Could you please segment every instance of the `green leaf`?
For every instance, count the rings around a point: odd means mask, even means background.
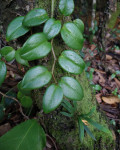
[[[45,133],[43,129],[38,123],[36,120],[32,119],[33,120],[28,120],[16,126],[5,134],[0,138],[0,149],[3,150],[31,150],[29,149],[34,150],[43,150],[46,144],[46,140]]]
[[[67,45],[71,48],[74,49],[81,50],[83,46],[84,39],[82,34],[78,27],[73,23],[68,22],[70,23],[65,23],[62,28],[61,33],[62,38]]]
[[[87,126],[84,124],[83,123],[84,128],[88,134],[92,139],[96,141],[96,140],[94,136]]]
[[[71,118],[69,117],[73,117],[73,115],[66,112],[60,112],[61,114],[65,116]]]
[[[21,96],[25,95],[30,96],[31,96],[31,90],[28,90],[22,89],[22,81],[20,81],[17,86],[19,91],[20,91],[22,95]],[[18,96],[18,95],[17,94],[17,96]],[[19,96],[20,96],[20,95],[19,94]]]
[[[3,47],[0,51],[1,55],[5,57],[6,61],[12,61],[15,57],[15,50],[13,48],[9,46],[7,46]]]
[[[2,84],[3,83],[6,76],[7,70],[5,63],[2,61],[0,61],[0,88]]]
[[[38,8],[34,8],[36,9],[31,10],[25,17],[23,21],[23,25],[28,27],[37,26],[43,23],[49,18],[47,13],[44,9]]]
[[[79,129],[79,133],[80,141],[83,142],[84,136],[84,124],[80,118],[78,119]]]
[[[61,12],[64,16],[69,16],[71,13],[72,15],[72,13],[74,10],[74,1],[72,0],[60,0],[59,4],[59,8]]]
[[[23,26],[22,24],[24,17],[22,16],[15,18],[9,25],[7,29],[6,38],[7,41],[10,41],[15,39],[25,34],[29,31],[29,28]]]
[[[62,77],[60,81],[59,82],[60,87],[63,89],[63,92],[66,97],[72,100],[74,100],[78,101],[82,100],[82,99],[84,96],[83,90],[79,82],[73,78],[71,77]]]
[[[68,109],[66,110],[72,114],[74,114],[75,110],[71,104],[70,105],[70,101],[69,103],[68,101],[64,99],[62,104],[61,104],[64,108]]]
[[[42,66],[37,66],[33,67],[29,70],[27,72],[23,78],[23,80],[21,82],[21,89],[24,90],[31,90],[40,88],[47,84],[51,79],[52,75],[52,74],[47,70],[48,69]]]
[[[70,73],[79,74],[81,74],[85,68],[85,64],[83,60],[78,54],[73,51],[70,50],[66,50],[65,52],[64,50],[59,58],[59,63],[62,68],[66,71]]]
[[[26,108],[30,108],[31,107],[33,102],[31,96],[30,98],[31,94],[29,94],[29,96],[24,95],[20,90],[17,94],[17,97],[21,103],[22,106]]]
[[[11,104],[15,102],[12,98],[4,97],[3,95],[2,99],[2,103],[3,103],[5,107],[9,107]],[[11,97],[16,98],[16,94],[13,89],[10,89],[6,94],[6,95]]]
[[[91,85],[93,89],[97,90],[98,91],[99,91],[103,88],[99,85],[98,84],[94,85]]]
[[[53,19],[55,18],[50,18],[45,24],[43,31],[46,35],[48,39],[49,40],[53,38],[57,35],[58,35],[61,29],[61,22],[58,20]]]
[[[45,113],[49,113],[54,110],[59,106],[62,101],[63,97],[63,93],[62,88],[57,85],[52,84],[52,85],[49,86],[46,91],[43,98],[43,110]]]
[[[89,118],[85,117],[83,118],[90,123],[92,125],[97,128],[97,129],[106,133],[110,133],[109,129],[106,128],[95,122]]]
[[[73,22],[79,29],[83,34],[84,31],[84,24],[82,20],[80,19],[75,19]]]
[[[23,59],[22,57],[21,59],[20,50],[22,49],[18,49],[15,54],[15,58],[18,63],[29,67],[29,65],[28,61]]]
[[[48,54],[51,50],[51,43],[47,41],[47,39],[44,33],[37,33],[33,35],[24,43],[24,44],[21,50],[20,49],[20,54],[22,58],[29,61],[37,59],[42,58]]]
[[[23,97],[19,99],[21,103],[22,106],[26,108],[30,108],[31,107],[33,102],[31,98],[32,97],[26,96],[24,95]]]
[[[91,117],[95,111],[96,109],[96,107],[94,107],[90,110],[91,111],[83,116],[87,116]]]

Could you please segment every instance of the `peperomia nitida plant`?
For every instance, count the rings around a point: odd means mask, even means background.
[[[84,39],[83,37],[84,25],[81,19],[77,19],[73,21],[69,22],[62,25],[60,20],[55,20],[53,17],[54,8],[52,7],[51,13],[51,18],[49,18],[47,13],[44,9],[38,8],[32,10],[25,16],[21,16],[14,19],[9,25],[7,30],[6,39],[8,42],[17,38],[24,35],[31,30],[32,27],[40,25],[44,23],[43,32],[34,34],[30,36],[20,49],[16,50],[9,46],[3,47],[0,51],[0,59],[3,57],[7,61],[11,61],[15,59],[19,64],[24,65],[31,68],[26,72],[23,78],[18,84],[18,98],[22,106],[26,108],[31,107],[32,103],[31,95],[31,91],[35,89],[39,89],[47,85],[51,81],[52,77],[54,82],[47,88],[44,94],[43,99],[43,110],[46,114],[51,112],[55,110],[63,101],[63,96],[70,100],[74,102],[79,101],[84,97],[84,93],[82,87],[78,81],[73,77],[67,76],[63,76],[60,80],[56,82],[54,75],[54,69],[56,61],[55,50],[53,47],[54,38],[59,34],[61,34],[61,36],[66,45],[75,50],[81,50],[83,46]],[[41,126],[34,120],[29,120],[17,126],[7,133],[0,138],[0,148],[6,150],[24,150],[22,149],[29,150],[30,147],[33,150],[42,150],[45,146],[46,141],[45,134]],[[81,57],[77,53],[72,50],[64,50],[58,58],[58,62],[61,68],[65,70],[66,72],[77,75],[81,74],[85,68],[85,63]],[[40,65],[32,67],[29,66],[29,61],[37,60],[49,55],[47,54],[52,53],[54,58],[54,62],[52,66],[52,70],[48,70],[47,67]],[[60,0],[59,7],[62,14],[66,16],[70,15],[74,9],[74,0]],[[4,61],[0,60],[0,85],[1,86],[5,79],[7,70],[6,71],[6,66]],[[82,124],[80,118],[79,116],[79,124]],[[31,139],[30,137],[33,133],[34,137]],[[52,6],[53,6],[54,1],[52,0]],[[16,139],[15,144],[14,141],[15,137]],[[24,143],[29,143],[29,147],[27,144]],[[11,140],[5,140],[9,138]],[[72,106],[71,109],[72,112]],[[19,137],[16,136],[19,135]]]

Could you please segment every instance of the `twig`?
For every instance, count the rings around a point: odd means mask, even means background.
[[[59,150],[58,149],[55,142],[52,137],[51,137],[47,134],[45,135],[53,142],[55,149],[55,150]]]
[[[20,103],[16,98],[9,96],[8,96],[0,91],[0,94],[4,97],[12,99],[17,102],[20,108],[19,109],[21,114],[28,120],[30,118],[24,114],[22,108],[21,104]]]

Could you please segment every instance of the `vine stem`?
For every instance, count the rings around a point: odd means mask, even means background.
[[[52,52],[54,60],[52,67],[52,75],[55,82],[56,84],[57,82],[54,75],[54,71],[57,58],[56,57],[53,46],[53,38],[51,41],[52,48]],[[54,16],[54,9],[55,5],[54,7],[55,1],[56,0],[51,0],[51,18],[55,17]]]
[[[52,67],[52,75],[55,82],[56,84],[57,82],[54,75],[54,71],[57,58],[56,57],[53,46],[53,38],[51,41],[52,48],[52,52],[54,60]]]
[[[19,107],[20,112],[22,115],[23,116],[28,120],[30,118],[24,114],[22,108],[21,104],[20,103],[16,98],[9,96],[8,96],[0,91],[0,94],[4,97],[11,99],[12,99],[17,102],[20,108]]]

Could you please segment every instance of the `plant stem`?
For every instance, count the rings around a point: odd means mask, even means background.
[[[55,82],[56,84],[57,82],[54,75],[54,70],[57,58],[56,57],[53,46],[53,38],[51,41],[52,48],[52,52],[54,60],[52,67],[52,75]],[[54,16],[54,6],[55,0],[51,0],[51,18],[55,17]]]
[[[52,67],[52,75],[55,82],[56,84],[57,82],[54,75],[54,71],[57,58],[56,57],[53,46],[53,38],[51,41],[52,48],[52,52],[54,60]]]
[[[21,104],[20,103],[16,98],[9,96],[8,96],[0,91],[0,94],[4,97],[11,99],[12,99],[17,102],[20,108],[19,109],[21,114],[28,120],[30,118],[24,114],[22,108]]]
[[[51,0],[51,18],[55,17],[54,16],[54,6],[55,0]]]

